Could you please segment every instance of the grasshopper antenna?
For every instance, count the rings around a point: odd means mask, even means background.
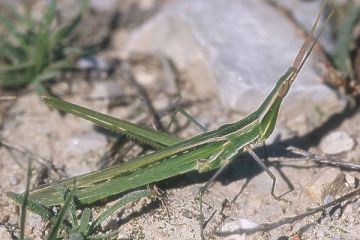
[[[333,15],[335,11],[333,8],[331,11],[323,24],[322,24],[318,33],[315,38],[315,32],[317,28],[318,23],[325,9],[325,7],[327,3],[327,1],[325,1],[322,5],[321,9],[318,15],[314,24],[313,25],[308,37],[305,40],[294,61],[292,66],[296,69],[296,73],[300,72],[300,71],[309,57],[313,49],[317,43],[319,38],[323,32],[326,26],[330,20]]]

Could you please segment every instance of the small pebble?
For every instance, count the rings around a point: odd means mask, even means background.
[[[359,180],[354,176],[350,173],[346,173],[348,174],[345,174],[345,180],[348,186],[353,187],[351,188],[356,188],[358,186],[359,182]]]
[[[360,200],[359,200],[355,202],[351,205],[353,210],[354,211],[360,211]]]
[[[230,222],[229,222],[225,224],[221,227],[221,231],[226,232],[236,231],[237,229],[241,229],[245,230],[248,229],[252,229],[257,227],[260,226],[256,223],[244,218],[240,218],[234,221]],[[227,237],[226,240],[240,240],[245,239],[246,234],[240,234],[242,235],[236,234],[234,234]]]
[[[0,239],[5,240],[11,240],[11,236],[10,234],[4,226],[0,226]]]
[[[113,81],[99,81],[94,84],[94,86],[93,90],[89,93],[90,98],[101,98],[108,99],[120,96],[123,92],[120,85],[117,82]]]
[[[329,215],[332,220],[339,220],[341,218],[343,211],[342,207],[340,206],[336,206],[334,207],[329,211]]]
[[[355,145],[355,141],[345,132],[340,131],[336,132],[333,132],[328,135],[321,141],[320,146],[321,149],[323,153],[328,154],[337,154],[349,151],[353,149]]]
[[[305,191],[310,198],[315,202],[320,203],[324,199],[329,196],[333,196],[341,190],[345,185],[345,176],[340,170],[333,168],[328,167],[317,173],[315,177],[305,186]]]
[[[348,222],[353,223],[355,222],[355,218],[353,217],[349,217],[348,220]]]
[[[11,186],[15,186],[19,184],[19,180],[15,175],[11,175],[9,178],[9,181]]]
[[[107,60],[99,58],[93,57],[82,57],[84,58],[80,58],[76,63],[76,65],[79,69],[84,70],[94,70],[107,71],[111,69],[111,64]]]

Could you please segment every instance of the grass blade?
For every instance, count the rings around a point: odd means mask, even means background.
[[[49,4],[47,10],[46,8],[45,14],[42,20],[42,23],[41,28],[49,29],[50,28],[53,21],[55,17],[56,10],[57,0],[51,0]]]
[[[0,43],[0,58],[4,59],[4,62],[10,62],[10,63],[15,65],[20,63],[22,59],[26,59],[26,56],[23,50],[22,49],[15,46],[8,41],[6,40],[4,36],[0,35],[0,39],[2,39]]]
[[[24,198],[22,199],[20,215],[20,238],[21,240],[24,239],[25,227],[26,216],[26,212],[28,200],[30,185],[31,176],[32,172],[31,167],[31,160],[28,160],[27,173],[26,183],[26,187],[24,195]]]
[[[69,191],[66,197],[64,205],[61,209],[48,236],[48,239],[50,240],[57,239],[57,235],[63,223],[64,218],[69,209],[70,209],[71,203],[73,199],[73,194],[70,192]]]
[[[0,23],[5,27],[8,32],[16,38],[19,42],[20,43],[24,43],[25,40],[23,35],[19,33],[16,29],[17,29],[14,24],[13,24],[11,20],[10,20],[6,17],[0,14]]]
[[[80,221],[80,226],[79,230],[84,236],[88,235],[89,229],[90,229],[90,225],[89,225],[91,218],[91,212],[90,208],[85,208],[83,212],[82,213]]]
[[[51,35],[50,40],[50,49],[56,50],[55,49],[56,47],[73,32],[80,22],[82,17],[82,15],[77,15],[71,22],[70,24],[64,24],[55,32]]]

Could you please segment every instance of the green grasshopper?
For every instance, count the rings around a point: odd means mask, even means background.
[[[323,11],[322,9],[314,23],[312,29],[295,58],[294,62],[284,75],[280,77],[273,89],[258,109],[246,117],[237,122],[224,125],[215,130],[206,132],[182,141],[167,134],[112,117],[83,107],[48,96],[44,96],[43,100],[48,104],[58,109],[86,119],[103,127],[127,136],[132,139],[150,145],[160,150],[140,156],[121,164],[67,179],[58,183],[76,193],[76,198],[80,204],[85,205],[144,186],[181,174],[192,171],[205,172],[218,169],[211,179],[199,190],[200,213],[202,221],[202,197],[204,193],[215,179],[240,153],[247,152],[254,158],[272,179],[272,185],[271,192],[272,196],[278,199],[274,192],[276,181],[275,176],[268,170],[263,162],[252,150],[256,146],[263,143],[272,133],[275,127],[279,110],[283,100],[314,47],[326,24],[333,13],[331,12],[315,37],[317,26]],[[53,184],[47,184],[29,192],[29,199],[45,206],[52,206],[62,204],[64,199]]]

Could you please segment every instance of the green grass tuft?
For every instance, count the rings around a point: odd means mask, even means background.
[[[56,0],[51,0],[44,14],[40,20],[36,21],[33,16],[32,8],[26,0],[22,0],[23,11],[18,11],[14,9],[10,9],[8,16],[0,15],[0,26],[3,30],[0,34],[0,87],[14,89],[24,87],[31,84],[39,94],[46,94],[47,92],[43,83],[59,76],[62,71],[71,69],[75,60],[85,54],[85,50],[79,48],[74,45],[74,40],[72,36],[76,27],[81,20],[83,13],[88,5],[88,0],[81,0],[81,7],[78,13],[70,22],[59,24],[56,18]]]

